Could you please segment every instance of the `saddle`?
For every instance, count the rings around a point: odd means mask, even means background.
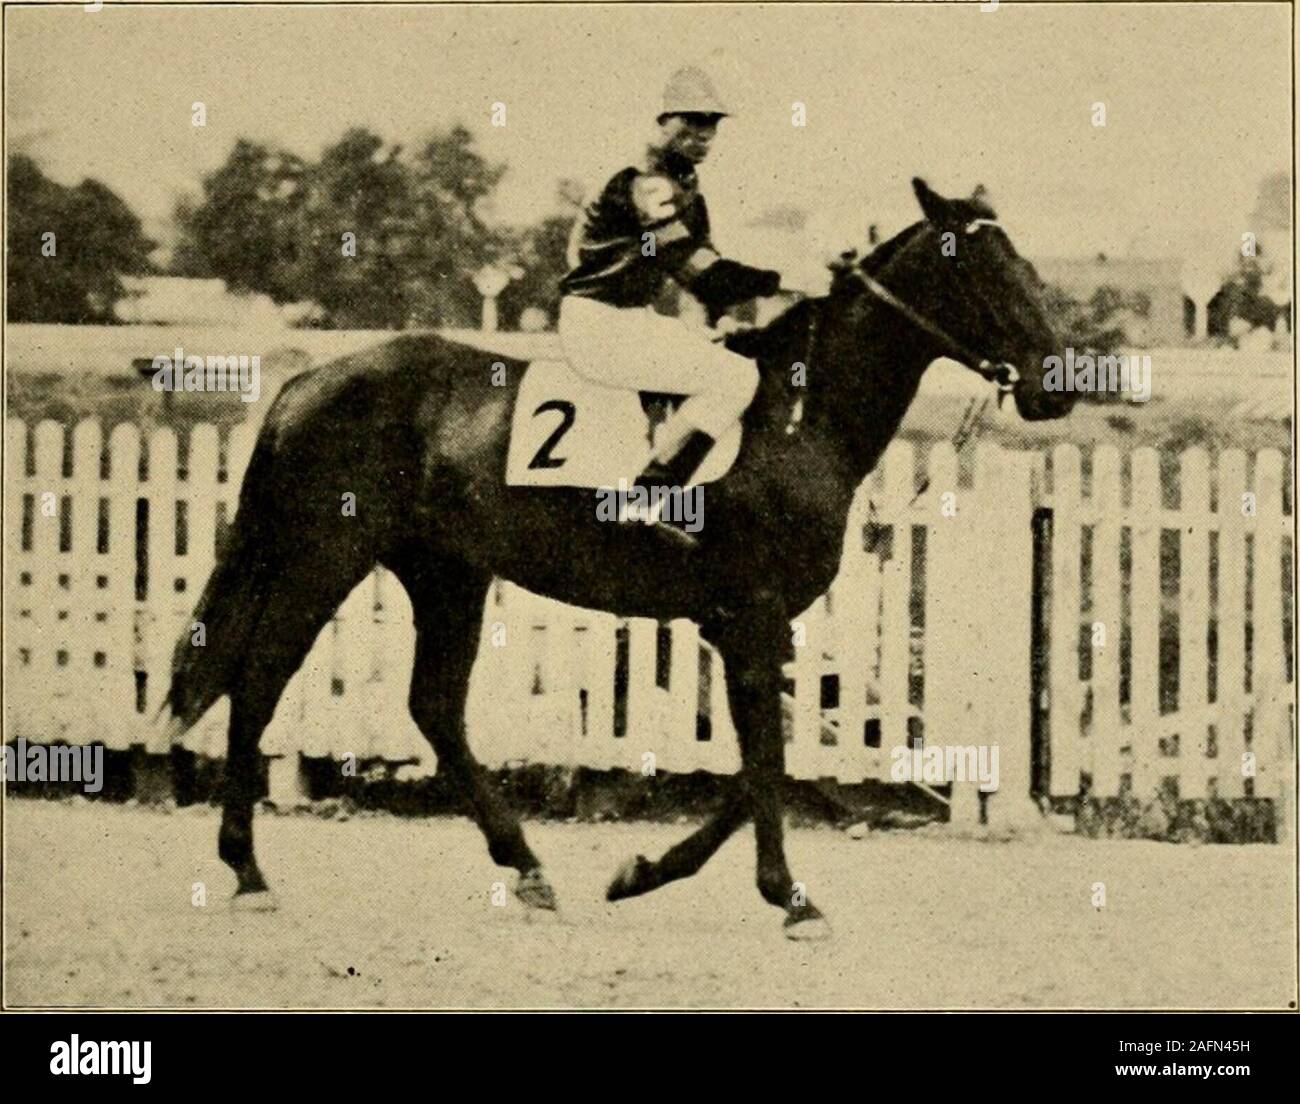
[[[630,484],[641,471],[656,430],[685,396],[620,388],[592,382],[574,372],[565,360],[542,360],[530,362],[521,381],[512,417],[506,477],[509,486],[601,488],[617,487],[620,479]],[[717,442],[693,481],[696,485],[718,480],[731,469],[741,446],[741,427],[739,422]]]

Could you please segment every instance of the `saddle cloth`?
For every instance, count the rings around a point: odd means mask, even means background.
[[[681,396],[661,396],[657,405],[647,393],[602,385],[578,376],[564,360],[531,361],[522,379],[512,418],[506,479],[509,486],[597,488],[618,486],[620,478],[629,484],[639,475],[653,444],[654,429],[662,419],[654,414],[676,406]],[[742,442],[739,422],[718,441],[692,482],[696,485],[717,480],[730,471]]]

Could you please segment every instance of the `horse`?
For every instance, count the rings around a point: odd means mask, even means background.
[[[494,863],[516,870],[515,895],[531,910],[555,910],[556,897],[514,814],[495,791],[466,740],[464,710],[486,596],[496,576],[540,595],[625,617],[690,618],[721,658],[742,764],[719,807],[704,824],[653,862],[640,854],[620,866],[606,890],[608,900],[629,898],[693,874],[749,818],[755,823],[757,888],[765,901],[783,910],[787,937],[824,938],[829,924],[787,867],[783,837],[782,667],[791,649],[790,620],[826,592],[838,571],[851,500],[897,430],[929,364],[946,355],[996,380],[1027,420],[1068,414],[1074,396],[1045,389],[1039,365],[1056,347],[1034,268],[1013,247],[980,188],[970,198],[946,199],[918,179],[912,183],[924,217],[867,255],[840,267],[826,295],[802,299],[766,327],[730,336],[730,346],[758,360],[761,386],[743,420],[742,447],[730,472],[706,488],[710,520],[695,542],[665,539],[654,526],[598,521],[590,490],[509,486],[504,480],[512,409],[526,364],[427,333],[400,334],[375,347],[305,371],[287,382],[267,412],[244,477],[236,516],[193,615],[207,627],[205,647],[178,640],[165,708],[174,740],[225,694],[231,703],[218,854],[237,876],[236,904],[274,904],[253,850],[253,808],[259,795],[259,740],[286,685],[339,605],[377,564],[394,573],[410,595],[417,637],[408,708],[444,769],[467,796]]]

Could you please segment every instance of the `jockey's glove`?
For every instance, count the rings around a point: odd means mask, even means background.
[[[780,287],[781,277],[777,271],[759,269],[723,258],[713,263],[690,284],[690,291],[712,311],[720,311],[749,299],[774,295]]]

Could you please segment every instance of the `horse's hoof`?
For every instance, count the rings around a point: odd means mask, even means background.
[[[787,939],[800,942],[819,942],[828,940],[831,936],[831,928],[824,916],[815,908],[808,906],[806,910],[788,915],[783,924],[784,933]]]
[[[261,913],[278,911],[279,905],[278,898],[268,889],[259,891],[238,892],[231,898],[231,910],[238,912]]]
[[[527,908],[554,912],[557,908],[557,898],[539,866],[520,875],[514,891],[518,898]]]
[[[646,877],[651,867],[650,862],[642,855],[638,855],[626,861],[619,867],[607,889],[606,899],[611,902],[635,896],[645,892],[649,887]]]

